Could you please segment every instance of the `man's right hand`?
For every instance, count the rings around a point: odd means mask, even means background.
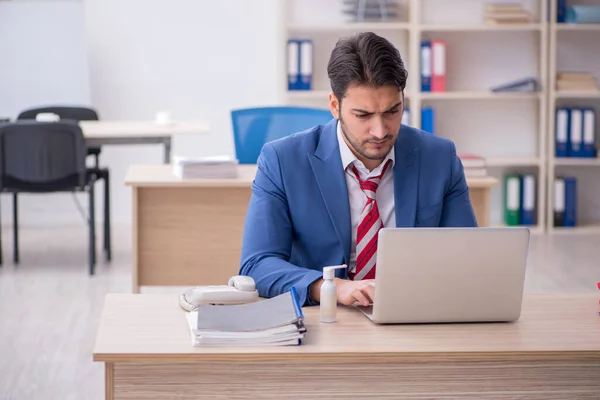
[[[337,278],[335,278],[334,281],[336,285],[336,294],[338,303],[346,305],[351,305],[356,302],[364,306],[367,306],[374,301],[375,279],[354,281]],[[320,288],[324,280],[321,279],[311,286],[311,298],[318,303],[320,300]]]

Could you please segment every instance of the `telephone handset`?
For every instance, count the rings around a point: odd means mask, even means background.
[[[258,300],[258,293],[255,287],[255,282],[251,277],[247,276],[238,275],[230,278],[227,285],[211,285],[195,287],[187,290],[179,296],[179,302],[181,307],[188,312],[194,311],[199,305],[229,305],[249,303]]]

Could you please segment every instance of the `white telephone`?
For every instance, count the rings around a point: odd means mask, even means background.
[[[259,296],[255,286],[255,282],[251,277],[247,276],[238,275],[230,278],[227,285],[212,285],[195,287],[187,290],[179,296],[179,305],[186,311],[190,312],[195,311],[198,306],[203,305],[229,305],[249,303],[258,300]]]

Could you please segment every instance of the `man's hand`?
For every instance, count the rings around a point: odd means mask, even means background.
[[[355,302],[357,302],[364,306],[367,306],[372,303],[374,298],[375,280],[364,280],[354,281],[337,278],[335,278],[334,281],[336,285],[336,294],[338,303],[346,305],[351,305]],[[320,279],[312,284],[310,288],[310,295],[312,300],[318,302],[320,301],[320,288],[324,280]]]

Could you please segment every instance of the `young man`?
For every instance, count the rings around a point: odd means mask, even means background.
[[[271,297],[287,291],[294,285],[304,306],[318,304],[323,266],[346,264],[347,270],[338,270],[336,281],[338,302],[344,304],[361,303],[366,305],[373,300],[376,268],[377,233],[381,227],[477,227],[462,166],[452,142],[401,124],[407,73],[398,50],[387,40],[372,33],[363,33],[337,42],[327,67],[332,90],[328,100],[334,119],[330,122],[267,144],[262,148],[245,223],[240,274],[252,276],[261,297]]]

